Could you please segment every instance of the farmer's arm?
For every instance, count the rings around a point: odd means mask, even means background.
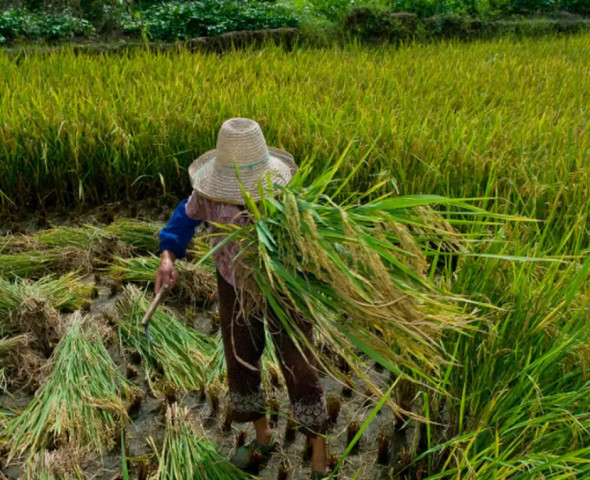
[[[167,285],[170,289],[175,285],[178,275],[174,263],[177,258],[183,258],[186,254],[186,250],[195,232],[195,230],[202,222],[188,216],[186,212],[187,199],[180,202],[176,208],[169,222],[159,233],[160,242],[159,247],[161,254],[161,263],[155,278],[155,291],[158,292],[162,285]]]

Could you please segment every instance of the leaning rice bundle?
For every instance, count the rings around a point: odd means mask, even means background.
[[[74,271],[91,271],[93,267],[93,258],[91,253],[87,250],[81,247],[68,246],[64,247],[19,252],[0,255],[0,277],[5,277],[12,278],[16,277],[39,278],[44,275],[55,273],[62,273]]]
[[[59,320],[58,310],[75,310],[81,308],[85,301],[90,299],[94,290],[94,285],[90,283],[83,283],[81,278],[73,273],[69,273],[58,278],[46,277],[34,282],[27,279],[16,279],[12,281],[0,278],[0,335],[10,334],[14,332],[29,333],[33,335],[32,341],[43,350],[50,350],[62,335],[62,324]]]
[[[122,422],[127,420],[127,406],[140,392],[122,375],[105,348],[100,334],[90,321],[83,321],[79,313],[74,313],[71,325],[51,356],[48,366],[51,373],[26,408],[6,428],[9,450],[8,459],[25,453],[38,451],[49,446],[66,446],[83,451],[101,451],[114,445],[117,428]]]
[[[133,219],[124,218],[115,221],[105,228],[105,229],[121,241],[133,247],[138,251],[144,253],[153,253],[157,252],[159,243],[158,232],[163,225],[157,223],[144,221]]]
[[[176,389],[182,391],[198,391],[205,383],[205,367],[214,351],[215,345],[213,339],[187,327],[175,318],[172,313],[164,307],[160,306],[153,316],[150,325],[151,334],[154,340],[160,347],[154,347],[149,344],[145,335],[141,320],[148,308],[150,303],[138,288],[131,286],[126,286],[122,299],[117,303],[119,331],[122,342],[139,353],[142,359],[146,373],[147,379],[154,393],[158,393],[158,383],[153,381],[161,375],[161,381],[164,387]]]
[[[194,305],[204,305],[212,302],[216,289],[216,281],[214,275],[208,270],[185,261],[179,261],[175,263],[179,274],[178,282],[171,293],[181,299],[189,302]],[[115,262],[108,269],[113,278],[119,281],[125,281],[150,285],[153,282],[160,263],[159,258],[154,256],[128,258],[114,258]]]
[[[59,227],[52,229],[40,231],[34,235],[35,239],[42,244],[54,248],[62,248],[73,247],[83,249],[88,255],[90,260],[94,264],[108,260],[111,256],[116,255],[126,256],[132,254],[133,248],[120,240],[109,230],[88,224],[81,227]]]
[[[245,291],[254,291],[253,284],[263,293],[257,298],[242,296],[257,305],[268,304],[296,342],[307,343],[292,320],[302,315],[314,323],[318,336],[347,361],[355,373],[371,384],[362,367],[360,352],[396,373],[409,372],[427,381],[438,373],[441,366],[449,361],[439,341],[444,331],[464,329],[468,318],[453,296],[435,286],[428,273],[428,256],[437,254],[438,250],[457,251],[462,248],[460,235],[430,205],[454,205],[469,208],[458,202],[435,196],[382,197],[361,205],[362,195],[339,206],[323,193],[338,166],[303,189],[304,173],[296,176],[290,187],[283,189],[279,198],[268,197],[256,204],[245,191],[244,196],[253,224],[232,231],[219,247],[232,240],[240,241],[249,266],[241,273]],[[336,376],[342,377],[331,358],[321,354],[322,365]],[[349,181],[350,177],[343,181],[340,190]]]
[[[190,415],[187,409],[179,409],[177,404],[173,404],[166,410],[166,431],[161,451],[158,455],[158,469],[151,478],[155,480],[175,480],[179,479],[206,480],[229,480],[250,479],[250,476],[236,467],[223,455],[219,452],[215,444],[205,438],[203,430]]]

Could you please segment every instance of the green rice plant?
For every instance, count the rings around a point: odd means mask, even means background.
[[[7,409],[6,407],[0,406],[0,447],[6,442],[5,430],[7,426],[11,420],[16,415],[12,411]]]
[[[67,331],[50,358],[48,368],[51,372],[46,381],[23,411],[9,423],[6,432],[9,450],[8,459],[30,452],[35,452],[50,446],[66,446],[84,451],[101,451],[112,448],[116,440],[117,429],[121,421],[127,421],[126,407],[141,392],[128,381],[121,373],[109,355],[102,341],[100,331],[87,319],[82,319],[80,313],[76,312]]]
[[[213,147],[220,124],[231,115],[253,118],[260,122],[269,145],[280,145],[293,153],[298,163],[312,158],[314,174],[320,175],[353,139],[355,143],[342,167],[343,175],[354,168],[374,142],[376,146],[359,175],[341,194],[367,191],[379,178],[391,178],[400,194],[432,193],[453,198],[495,197],[481,202],[498,206],[505,214],[518,212],[531,218],[548,219],[556,200],[562,207],[553,214],[551,235],[557,245],[581,214],[588,231],[587,151],[589,147],[587,120],[581,99],[590,86],[585,71],[590,56],[590,35],[535,39],[436,43],[366,48],[355,44],[317,49],[300,46],[294,51],[268,44],[262,58],[255,49],[237,50],[222,56],[180,50],[170,54],[133,51],[129,55],[91,56],[68,50],[24,57],[17,64],[8,54],[0,54],[0,90],[11,93],[0,100],[0,197],[5,208],[29,202],[68,205],[124,198],[126,193],[144,197],[164,191],[187,192],[186,168],[197,155]],[[573,88],[567,81],[573,78],[580,79]],[[205,84],[209,95],[200,95]]]
[[[211,303],[216,290],[216,280],[212,272],[207,269],[185,261],[177,261],[176,265],[179,275],[177,282],[171,293],[194,304],[199,305]],[[115,263],[108,267],[109,274],[116,280],[143,284],[152,285],[160,263],[160,258],[153,256],[127,258],[126,259],[118,257],[114,259]]]
[[[432,425],[432,441],[416,461],[428,459],[437,478],[459,479],[469,474],[482,479],[544,478],[584,478],[590,474],[590,444],[587,432],[590,427],[590,383],[586,374],[590,360],[590,333],[587,327],[590,292],[586,286],[590,271],[590,258],[587,251],[580,250],[580,259],[555,258],[553,262],[516,262],[512,259],[539,256],[544,247],[538,243],[541,236],[522,244],[515,241],[490,243],[484,251],[485,256],[464,263],[452,290],[459,294],[475,291],[487,296],[489,302],[502,308],[494,310],[484,307],[477,333],[470,338],[451,335],[446,341],[460,366],[446,371],[439,387],[449,394],[443,399],[429,393],[430,415],[437,423],[445,419],[446,426]],[[517,224],[515,229],[505,229],[501,234],[510,240],[522,238],[522,230]]]
[[[248,479],[252,477],[235,466],[219,451],[216,444],[207,439],[204,431],[191,416],[187,408],[181,409],[175,403],[166,410],[166,431],[161,451],[157,453],[158,459],[158,469],[150,478],[154,480],[169,480],[183,478],[189,478],[197,480],[231,480]]]
[[[183,391],[197,391],[205,384],[206,374],[206,366],[215,348],[215,343],[212,338],[202,334],[184,325],[168,310],[161,306],[155,313],[150,323],[151,335],[160,348],[150,345],[147,340],[141,320],[148,308],[150,302],[140,290],[133,286],[127,286],[117,304],[119,334],[122,343],[140,354],[146,373],[146,377],[153,392],[157,394],[168,388]]]

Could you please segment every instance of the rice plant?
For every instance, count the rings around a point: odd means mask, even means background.
[[[252,477],[236,467],[228,460],[226,456],[220,453],[216,444],[206,438],[204,431],[191,416],[188,410],[179,408],[177,404],[173,404],[166,410],[166,432],[161,450],[157,453],[158,459],[158,469],[150,478],[157,480],[173,480],[181,478],[188,478],[198,480],[231,480],[248,479]]]
[[[285,146],[299,161],[312,156],[315,174],[321,174],[354,138],[343,173],[354,168],[376,139],[376,149],[363,167],[364,173],[342,193],[366,192],[381,175],[392,178],[400,194],[429,193],[462,198],[492,195],[498,199],[488,201],[538,219],[547,219],[557,198],[563,207],[553,215],[557,242],[588,202],[586,154],[589,144],[582,92],[589,90],[587,74],[590,35],[536,39],[413,44],[366,49],[354,44],[324,49],[298,48],[295,53],[269,44],[262,59],[257,50],[240,50],[221,56],[185,51],[163,54],[135,51],[123,56],[89,56],[66,50],[45,55],[29,55],[17,64],[7,55],[0,55],[0,88],[7,93],[0,101],[0,195],[5,206],[43,197],[47,203],[102,202],[105,196],[120,199],[128,191],[146,196],[172,190],[187,192],[186,167],[198,154],[212,147],[220,123],[231,115],[259,119],[269,145]],[[573,87],[567,80],[574,78],[579,80]],[[209,95],[200,95],[205,84]]]
[[[148,308],[150,302],[140,290],[132,286],[127,286],[123,293],[123,297],[117,304],[119,333],[122,343],[140,354],[148,381],[155,394],[162,393],[163,386],[186,392],[199,390],[206,382],[206,366],[216,347],[213,339],[187,327],[168,310],[160,306],[152,318],[150,324],[151,333],[154,340],[161,348],[155,347],[148,343],[141,320]]]
[[[9,450],[8,459],[30,452],[35,452],[51,446],[67,446],[85,451],[99,452],[112,448],[116,440],[117,429],[121,422],[127,420],[127,407],[136,396],[141,394],[120,372],[106,350],[99,333],[90,320],[83,319],[79,313],[75,313],[67,331],[50,358],[48,367],[51,372],[46,381],[23,411],[9,423],[6,432]]]
[[[82,279],[73,273],[69,273],[60,277],[44,277],[37,281],[33,281],[26,279],[16,279],[11,281],[0,278],[0,336],[17,332],[31,334],[30,343],[43,353],[49,354],[63,333],[63,324],[58,311],[70,311],[79,309],[93,296],[94,284],[82,282]]]
[[[133,247],[138,251],[144,253],[154,253],[158,251],[159,240],[158,233],[163,225],[157,223],[125,218],[120,218],[106,227],[107,231],[112,234],[121,241]]]
[[[211,303],[216,290],[216,278],[209,269],[197,266],[187,261],[179,261],[175,263],[179,274],[177,282],[171,293],[194,304],[201,305]],[[115,280],[152,285],[160,263],[160,258],[153,256],[147,257],[135,257],[127,259],[117,257],[108,268],[110,274]]]
[[[0,255],[0,278],[13,278],[17,277],[28,278],[39,278],[45,275],[75,271],[91,271],[93,266],[91,254],[82,248],[74,247],[65,247],[40,250],[24,251],[11,254],[4,254]]]

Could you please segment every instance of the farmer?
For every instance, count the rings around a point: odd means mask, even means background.
[[[218,134],[216,149],[208,151],[195,160],[189,168],[193,191],[189,198],[180,202],[168,224],[160,232],[161,263],[155,279],[156,292],[164,285],[172,288],[179,277],[174,265],[175,259],[184,257],[188,245],[198,226],[203,222],[244,226],[248,222],[240,184],[259,201],[259,184],[266,185],[268,173],[274,184],[286,185],[297,170],[292,155],[285,151],[267,146],[258,122],[243,118],[233,118],[224,122]],[[217,273],[220,321],[226,361],[232,419],[237,422],[253,421],[257,439],[237,449],[230,460],[243,470],[251,466],[251,453],[257,449],[265,458],[278,447],[266,414],[264,393],[261,387],[260,359],[265,345],[264,325],[261,315],[245,314],[239,304],[241,280],[239,273],[239,246],[231,241],[214,254]],[[267,308],[267,327],[272,338],[286,383],[295,419],[304,427],[312,447],[312,479],[324,478],[326,470],[326,450],[324,434],[326,429],[327,415],[325,398],[311,352],[306,348],[298,349],[273,314]],[[313,339],[311,322],[303,320],[299,327],[311,343]],[[213,237],[213,246],[222,241],[223,235]],[[213,231],[219,233],[221,229],[213,227]]]

